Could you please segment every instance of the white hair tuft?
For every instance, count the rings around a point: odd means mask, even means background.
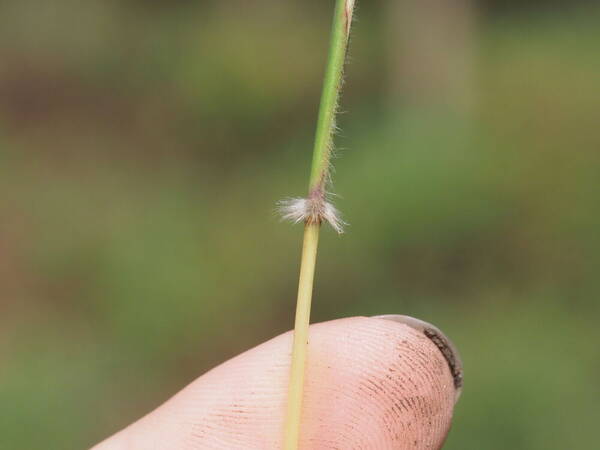
[[[346,224],[341,218],[339,212],[332,203],[323,200],[318,196],[313,198],[289,198],[278,202],[278,210],[283,220],[288,220],[296,224],[301,222],[308,223],[316,223],[320,224],[326,222],[339,234],[343,233],[343,229]]]

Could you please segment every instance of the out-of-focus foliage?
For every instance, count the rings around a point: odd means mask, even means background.
[[[331,14],[329,2],[269,1],[190,2],[54,1],[10,0],[0,6],[0,449],[83,449],[132,421],[213,365],[292,326],[301,230],[279,223],[272,210],[277,199],[304,193]],[[356,314],[404,313],[439,324],[461,349],[465,367],[465,387],[446,449],[593,449],[600,396],[598,297],[600,293],[600,129],[597,122],[600,105],[600,13],[589,9],[554,10],[541,7],[472,15],[469,61],[456,62],[468,68],[469,107],[403,95],[397,79],[410,61],[398,56],[398,48],[417,48],[422,41],[394,42],[395,23],[386,12],[390,0],[360,4],[342,109],[352,112],[342,116],[336,179],[337,203],[351,224],[343,238],[327,231],[320,251],[313,319],[318,321]],[[447,45],[433,39],[429,46]]]

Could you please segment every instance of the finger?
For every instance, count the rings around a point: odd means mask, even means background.
[[[358,317],[311,325],[302,416],[300,449],[432,449],[440,448],[450,427],[458,380],[440,347],[418,327],[380,318]],[[281,448],[289,373],[292,333],[286,333],[242,354],[206,373],[150,414],[97,446],[95,450],[132,449],[195,449],[260,450]]]

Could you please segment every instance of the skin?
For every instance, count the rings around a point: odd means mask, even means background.
[[[300,449],[362,449],[366,450],[437,449],[441,448],[451,424],[453,409],[457,395],[447,361],[437,347],[419,330],[408,325],[383,318],[356,317],[311,325],[304,395]],[[245,352],[204,374],[158,408],[133,424],[96,446],[94,450],[156,449],[265,450],[281,448],[288,383],[292,335],[288,332]]]

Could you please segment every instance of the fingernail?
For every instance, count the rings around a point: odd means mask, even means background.
[[[433,342],[443,355],[447,362],[452,376],[454,380],[454,384],[456,391],[455,402],[458,401],[462,391],[463,381],[463,364],[459,353],[456,347],[452,342],[440,329],[433,325],[424,321],[409,316],[401,315],[381,315],[372,317],[392,321],[404,324],[422,333]]]

